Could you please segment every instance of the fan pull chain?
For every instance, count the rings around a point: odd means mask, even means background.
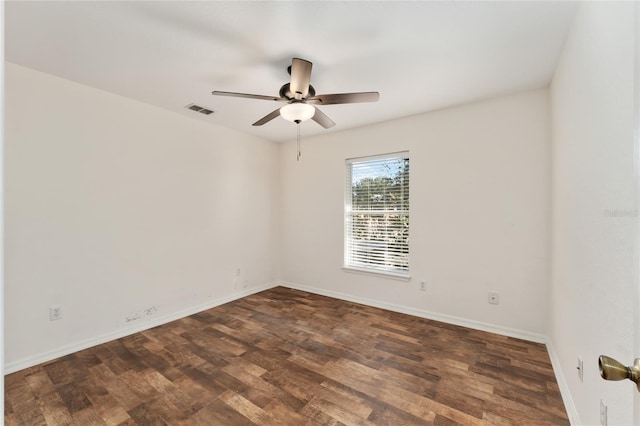
[[[298,120],[296,120],[297,126],[297,161],[300,161],[301,155],[301,151],[300,132],[300,121]]]

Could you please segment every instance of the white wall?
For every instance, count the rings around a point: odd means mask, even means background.
[[[14,370],[90,343],[131,332],[132,327],[141,327],[229,299],[277,281],[279,258],[272,245],[278,240],[280,197],[278,163],[279,148],[275,144],[22,67],[6,63],[5,194],[6,233],[5,336],[7,370]],[[49,306],[63,305],[63,319],[49,322]],[[142,319],[125,323],[126,316],[142,312]],[[152,307],[158,309],[147,316],[143,310]],[[240,279],[235,278],[237,267],[242,269]]]
[[[634,172],[633,114],[634,72],[634,53],[633,36],[634,20],[634,3],[588,2],[581,5],[560,59],[551,87],[553,150],[553,179],[551,340],[556,349],[579,418],[576,423],[599,424],[599,400],[604,398],[609,407],[609,424],[621,425],[632,424],[632,400],[635,389],[632,383],[605,382],[599,376],[597,359],[600,354],[612,356],[625,363],[631,363],[637,354],[633,353],[634,296],[637,284],[637,254],[636,250],[638,213],[635,195],[637,184]],[[579,381],[576,369],[578,355],[584,359],[584,383]]]
[[[0,166],[0,195],[0,222],[4,223],[4,163],[3,159],[4,147],[4,83],[0,87],[0,159],[2,159]],[[0,231],[0,288],[4,289],[4,225]],[[0,330],[3,330],[0,336],[4,336],[4,290],[0,294],[0,310],[3,314],[0,317]],[[4,338],[0,337],[0,366],[4,366]],[[0,57],[4,58],[4,32],[0,32]],[[4,25],[4,1],[0,5],[0,22]],[[0,393],[4,394],[4,375],[0,373]],[[0,81],[4,82],[4,60],[0,65]],[[0,418],[4,418],[4,403],[0,408]]]
[[[310,288],[316,291],[404,310],[416,314],[442,318],[478,326],[484,323],[505,331],[528,334],[535,339],[547,331],[549,221],[550,217],[550,149],[548,93],[543,89],[304,140],[301,162],[296,162],[295,142],[281,146],[283,206],[282,239],[282,280],[293,286]],[[345,158],[410,150],[411,204],[410,266],[412,279],[407,282],[343,271],[343,225]],[[488,291],[500,292],[500,306],[487,304]],[[427,282],[427,292],[416,289],[419,279]],[[311,121],[302,126],[317,125]],[[324,111],[332,115],[329,106]]]

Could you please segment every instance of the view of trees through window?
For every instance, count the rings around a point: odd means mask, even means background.
[[[369,160],[363,159],[347,163],[350,192],[347,196],[345,221],[346,220],[346,266],[407,273],[409,268],[409,157],[403,156]]]

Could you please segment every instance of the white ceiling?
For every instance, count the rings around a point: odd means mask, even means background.
[[[213,90],[276,95],[281,85],[290,80],[286,70],[293,56],[313,61],[311,82],[318,94],[379,90],[381,97],[378,103],[324,106],[320,108],[338,124],[328,131],[311,121],[301,124],[304,137],[420,113],[516,91],[548,86],[576,9],[576,2],[421,2],[377,1],[329,2],[307,1],[273,2],[194,2],[186,1],[164,2],[55,2],[5,2],[5,56],[8,61],[203,120],[276,141],[295,139],[295,124],[278,118],[261,127],[251,127],[253,122],[282,105],[276,102],[211,96]],[[183,108],[192,102],[216,111],[208,117]]]

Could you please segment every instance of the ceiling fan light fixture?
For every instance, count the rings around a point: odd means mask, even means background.
[[[286,105],[280,108],[280,115],[286,120],[293,122],[301,122],[310,119],[314,116],[315,112],[315,108],[311,105],[304,103],[299,102],[295,102]]]

